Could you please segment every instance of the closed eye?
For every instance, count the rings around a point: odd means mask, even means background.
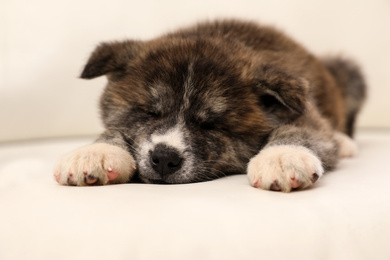
[[[159,118],[163,115],[158,111],[154,111],[156,110],[151,109],[148,107],[142,106],[138,106],[140,107],[136,107],[133,109],[133,113],[135,113],[139,115],[139,116],[151,118]]]
[[[204,130],[212,130],[217,128],[216,124],[215,123],[210,121],[205,121],[207,122],[202,122],[200,123],[200,127]]]
[[[153,111],[146,111],[146,114],[151,117],[156,118],[160,118],[161,117],[161,113]]]
[[[202,120],[198,120],[200,127],[205,130],[211,130],[220,129],[224,128],[226,124],[225,124],[226,122],[224,118],[225,117],[215,115],[213,116],[209,116],[206,121],[205,119]]]

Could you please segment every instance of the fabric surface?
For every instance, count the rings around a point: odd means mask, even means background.
[[[56,161],[62,154],[92,141],[93,138],[52,140],[35,142],[0,145],[0,259],[218,259],[390,259],[390,132],[358,132],[359,154],[355,158],[342,160],[337,169],[324,177],[310,189],[289,194],[260,190],[250,187],[245,175],[232,176],[209,182],[181,185],[126,184],[95,187],[76,187],[58,186],[51,174]]]

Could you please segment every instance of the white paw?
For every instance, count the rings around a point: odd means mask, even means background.
[[[92,185],[102,185],[110,183],[127,183],[133,175],[135,170],[135,162],[132,156],[126,151],[116,146],[104,143],[97,143],[85,146],[63,156],[62,158],[56,166],[54,175],[57,182],[63,185],[75,185],[79,186]]]
[[[340,158],[353,157],[357,154],[357,146],[354,140],[352,139],[348,136],[340,132],[336,132],[334,135],[334,139],[336,140],[339,145],[339,156]]]
[[[282,145],[278,146],[273,146],[263,149],[254,157],[249,161],[247,172],[249,180],[252,186],[263,189],[270,190],[289,192],[293,189],[303,189],[315,183],[323,174],[324,170],[318,157],[308,149],[302,146],[286,145]]]

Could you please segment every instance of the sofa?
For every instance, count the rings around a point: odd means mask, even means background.
[[[278,259],[390,259],[390,150],[390,131],[359,130],[356,135],[360,153],[354,158],[341,160],[336,170],[328,173],[310,189],[285,193],[260,190],[251,187],[245,175],[236,175],[202,183],[175,185],[158,185],[134,183],[115,185],[85,187],[59,186],[53,176],[53,167],[61,155],[79,146],[92,142],[95,137],[61,138],[22,142],[3,143],[0,147],[0,259],[57,259]]]
[[[345,1],[333,0],[319,1],[297,0],[264,1],[252,0],[230,1],[217,0],[177,1],[142,0],[124,1],[76,0],[56,1],[0,0],[0,260],[59,260],[88,259],[182,260],[291,259],[390,260],[390,104],[389,100],[390,36],[388,30],[390,23],[390,1]],[[126,39],[149,39],[197,21],[215,18],[229,18],[246,19],[277,26],[300,42],[316,55],[344,54],[357,60],[363,67],[369,87],[369,99],[359,118],[356,136],[359,151],[356,157],[342,160],[334,171],[328,173],[309,189],[287,193],[259,190],[251,187],[245,175],[235,175],[207,182],[181,185],[157,185],[134,183],[116,185],[85,187],[59,186],[53,176],[54,165],[62,155],[78,147],[92,142],[102,130],[98,114],[97,104],[106,80],[102,77],[89,82],[78,78],[89,54],[99,42]]]

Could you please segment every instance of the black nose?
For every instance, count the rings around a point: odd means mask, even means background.
[[[150,152],[150,162],[152,166],[153,169],[162,176],[171,174],[175,172],[181,168],[182,162],[183,160],[180,155],[175,149],[167,147],[167,146],[160,144],[156,146],[154,150]]]

